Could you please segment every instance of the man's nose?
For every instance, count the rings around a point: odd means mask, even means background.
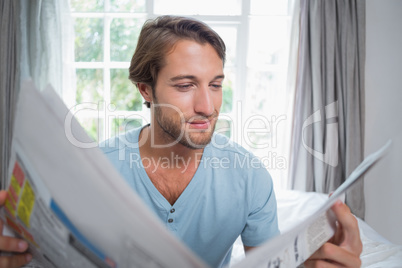
[[[198,88],[195,95],[194,96],[194,109],[196,113],[201,114],[205,116],[209,116],[213,114],[215,110],[213,99],[213,97],[210,90],[208,86],[203,86]]]

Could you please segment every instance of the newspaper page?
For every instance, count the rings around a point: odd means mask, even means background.
[[[16,117],[13,144],[13,156],[11,161],[8,191],[8,199],[0,211],[5,222],[20,236],[28,241],[34,258],[45,267],[208,267],[166,229],[126,183],[97,146],[76,146],[66,137],[70,134],[84,145],[91,145],[92,141],[74,118],[53,90],[49,88],[42,93],[35,89],[33,83],[25,83],[22,87]],[[71,133],[66,133],[65,123],[71,124]]]
[[[249,253],[246,258],[233,266],[234,268],[253,267],[275,268],[284,267],[296,267],[303,263],[319,248],[334,235],[336,228],[336,217],[330,209],[335,202],[343,197],[346,190],[350,187],[382,157],[388,151],[392,141],[388,141],[385,145],[376,152],[368,156],[350,175],[344,183],[340,186],[336,190],[320,208],[314,213],[301,223],[295,227],[280,235],[268,241],[260,247]]]
[[[4,213],[3,217],[8,226],[30,243],[31,247],[30,249],[35,259],[44,267],[116,267],[116,263],[109,258],[83,237],[81,233],[73,226],[61,209],[53,200],[48,190],[29,163],[20,149],[17,149],[12,161],[14,165],[8,190],[8,197],[5,204]]]

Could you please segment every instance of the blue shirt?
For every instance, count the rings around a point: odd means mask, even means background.
[[[212,267],[220,267],[229,264],[233,243],[240,234],[245,246],[257,246],[279,233],[277,221],[276,201],[271,178],[266,169],[258,159],[240,146],[230,141],[222,135],[215,134],[210,144],[205,147],[201,161],[193,178],[177,200],[172,206],[153,184],[147,175],[143,165],[147,165],[147,161],[141,161],[138,145],[138,140],[141,127],[117,137],[108,140],[99,146],[129,184],[159,218],[165,226],[181,240],[201,258]],[[182,161],[172,154],[171,159],[160,158],[158,165],[162,166],[170,161]]]

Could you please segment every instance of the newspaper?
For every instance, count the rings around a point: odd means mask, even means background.
[[[262,267],[266,268],[293,267],[297,267],[303,263],[318,249],[335,234],[336,226],[336,220],[335,216],[330,208],[337,200],[344,200],[344,195],[347,189],[351,187],[365,173],[380,159],[383,157],[390,147],[392,141],[388,141],[385,145],[375,152],[366,157],[364,161],[352,172],[342,185],[337,188],[324,204],[297,226],[280,235],[268,241],[260,247],[250,252],[245,259],[233,266],[234,268],[247,267]]]
[[[16,234],[29,242],[29,248],[35,260],[45,267],[204,267],[208,266],[196,256],[164,227],[129,186],[125,182],[97,146],[91,146],[92,141],[72,116],[68,122],[72,126],[71,133],[66,133],[65,125],[69,111],[53,90],[49,87],[42,93],[35,89],[33,83],[26,83],[22,85],[15,124],[7,200],[0,214],[6,223]],[[334,234],[335,218],[328,209],[344,192],[355,181],[385,153],[388,143],[382,150],[366,159],[337,190],[320,209],[295,228],[271,240],[251,253],[234,267],[297,267]],[[89,146],[75,146],[66,136],[72,137]]]
[[[198,258],[163,226],[155,216],[122,178],[98,147],[84,149],[73,145],[66,137],[64,125],[68,110],[53,90],[49,88],[42,93],[35,89],[33,83],[26,83],[22,85],[14,129],[13,154],[10,171],[9,196],[2,210],[5,222],[17,233],[28,241],[34,258],[47,267],[206,267],[205,263]],[[77,140],[88,143],[92,141],[74,118],[72,118],[72,133]]]

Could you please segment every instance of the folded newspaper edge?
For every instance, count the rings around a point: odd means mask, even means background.
[[[22,84],[16,117],[13,142],[13,153],[10,163],[8,197],[5,205],[1,210],[1,216],[8,226],[30,243],[30,249],[36,259],[45,267],[204,267],[208,266],[196,256],[166,229],[125,182],[117,171],[89,137],[51,87],[40,93],[31,82],[26,82]],[[329,209],[333,203],[379,159],[383,156],[390,145],[389,141],[382,149],[366,158],[350,176],[316,212],[296,227],[266,242],[259,248],[252,251],[245,259],[234,265],[234,267],[295,267],[302,263],[334,234],[335,218]],[[70,124],[71,128],[65,128],[66,124]]]
[[[233,266],[233,268],[248,267],[296,267],[303,263],[318,249],[334,235],[336,228],[336,219],[330,208],[337,200],[342,199],[345,192],[348,189],[361,178],[363,174],[367,172],[376,162],[384,156],[391,146],[391,139],[379,149],[365,158],[359,165],[349,176],[342,185],[338,187],[323,205],[319,207],[316,211],[297,226],[270,240],[248,254],[246,258]]]
[[[87,135],[51,87],[40,93],[30,81],[22,84],[16,116],[13,144],[13,154],[10,164],[10,180],[7,201],[1,211],[4,220],[14,231],[30,243],[30,249],[34,256],[45,267],[207,267],[207,265],[165,228],[125,181],[97,146],[88,146],[94,143]],[[74,139],[82,144],[74,144]],[[65,128],[65,124],[69,124],[70,128]]]

